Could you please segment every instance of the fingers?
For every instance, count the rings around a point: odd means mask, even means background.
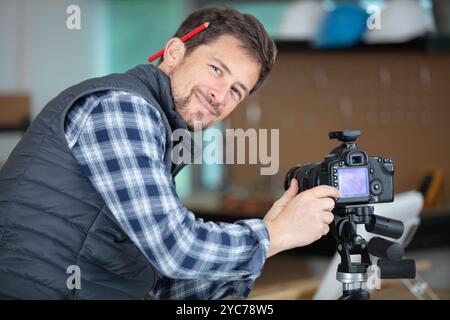
[[[321,206],[322,210],[327,211],[332,211],[334,209],[335,205],[335,201],[331,198],[325,198],[318,200],[321,201]]]
[[[291,197],[291,198],[297,194],[298,192],[298,183],[297,179],[293,178],[291,181],[289,189],[287,190],[285,194],[287,193],[292,196]]]
[[[340,192],[337,188],[326,185],[320,185],[311,189],[310,189],[313,195],[318,198],[327,198],[325,197],[337,198],[341,196]]]
[[[322,235],[323,236],[327,234],[330,230],[329,226],[327,224],[323,224]]]
[[[334,220],[334,216],[330,211],[329,213],[328,211],[323,213],[321,219],[322,217],[322,221],[328,225],[329,224]]]
[[[298,191],[298,182],[294,177],[291,181],[291,183],[289,189],[285,191],[285,192],[281,198],[277,201],[279,205],[284,205],[286,204],[297,195]]]

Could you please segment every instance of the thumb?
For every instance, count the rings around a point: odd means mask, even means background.
[[[279,204],[284,205],[286,204],[297,195],[298,191],[298,183],[297,179],[293,178],[291,181],[290,186],[279,200]]]

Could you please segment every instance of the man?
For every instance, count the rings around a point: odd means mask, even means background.
[[[173,145],[171,134],[176,129],[192,129],[198,124],[205,128],[224,119],[250,94],[260,86],[269,72],[275,60],[275,46],[260,23],[253,16],[242,14],[232,9],[211,8],[195,12],[186,18],[172,39],[167,42],[162,59],[157,68],[151,65],[141,65],[125,73],[88,80],[67,89],[47,104],[29,128],[0,172],[0,298],[59,299],[138,299],[145,298],[198,299],[219,299],[227,296],[246,297],[261,272],[266,258],[284,250],[309,244],[328,232],[328,225],[332,220],[333,197],[340,196],[335,188],[321,186],[299,194],[296,181],[263,219],[240,220],[233,224],[205,222],[197,218],[182,205],[176,193],[173,178],[183,165],[172,165],[171,152]],[[181,41],[180,37],[206,21],[210,23],[208,28],[186,42]]]

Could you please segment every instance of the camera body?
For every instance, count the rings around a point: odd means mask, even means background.
[[[343,143],[340,146],[334,149],[325,157],[324,161],[315,163],[300,165],[290,169],[286,177],[285,184],[285,189],[288,189],[292,178],[297,178],[299,185],[299,192],[312,188],[319,185],[328,185],[336,187],[341,191],[342,197],[336,199],[336,207],[344,207],[350,205],[378,203],[389,202],[393,201],[394,195],[393,179],[394,167],[392,160],[384,157],[375,156],[371,157],[356,145],[356,139],[361,135],[361,131],[335,131],[329,133],[329,139],[337,139]]]

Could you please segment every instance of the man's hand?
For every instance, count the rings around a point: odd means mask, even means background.
[[[288,190],[286,190],[282,197],[276,201],[274,203],[272,207],[269,212],[265,215],[264,220],[266,221],[275,219],[278,215],[295,196],[297,195],[298,191],[298,183],[296,179],[292,179],[291,184]]]
[[[329,232],[329,225],[333,220],[334,217],[332,211],[335,205],[334,199],[340,196],[339,190],[331,186],[321,185],[297,194],[298,190],[298,183],[296,179],[293,179],[289,188],[281,198],[275,202],[273,206],[264,219],[269,232],[270,242],[269,257],[279,252],[293,248],[307,245],[319,239]]]

